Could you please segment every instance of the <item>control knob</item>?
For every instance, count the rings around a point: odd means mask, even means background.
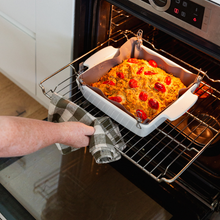
[[[163,12],[167,10],[170,6],[171,2],[171,0],[149,0],[150,3],[153,8],[159,11]]]

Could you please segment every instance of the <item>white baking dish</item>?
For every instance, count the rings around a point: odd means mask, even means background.
[[[139,53],[140,51],[133,53],[133,52],[126,54],[124,53],[121,59],[117,59],[120,55],[120,48],[115,48],[111,46],[106,47],[93,55],[88,59],[83,64],[88,67],[87,71],[86,71],[77,78],[77,82],[80,89],[84,97],[90,102],[110,117],[125,127],[139,136],[143,137],[148,135],[150,133],[167,119],[171,121],[175,120],[181,116],[189,109],[194,105],[198,98],[198,96],[193,94],[193,93],[198,86],[200,82],[200,77],[199,77],[170,60],[142,45],[141,44],[141,49],[145,55],[144,59],[148,60],[153,58],[158,63],[159,63],[161,67],[166,66],[164,70],[171,73],[175,72],[179,72],[178,75],[184,79],[188,87],[187,91],[174,102],[163,111],[159,114],[147,124],[140,123],[133,117],[118,107],[114,105],[111,101],[95,92],[95,91],[86,85],[91,84],[93,79],[93,81],[97,81],[103,73],[107,73],[110,68],[111,67],[125,59],[131,57],[132,53],[134,57],[140,58]],[[102,73],[96,75],[94,80],[93,74],[98,72],[99,71]],[[136,45],[135,44],[135,40],[133,38],[132,44]],[[85,84],[85,78],[88,79]],[[92,76],[90,80],[90,76]]]

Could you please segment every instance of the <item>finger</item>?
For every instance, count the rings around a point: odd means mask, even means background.
[[[88,136],[84,136],[79,142],[75,144],[76,146],[75,145],[76,148],[87,147],[89,145],[90,139]]]
[[[95,130],[94,127],[90,126],[87,126],[87,128],[85,132],[85,136],[86,135],[90,136],[94,134]]]

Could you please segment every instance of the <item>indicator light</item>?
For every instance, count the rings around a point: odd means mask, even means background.
[[[178,14],[179,13],[179,9],[178,8],[174,8],[174,13]]]
[[[193,20],[195,22],[198,20],[194,17]]]

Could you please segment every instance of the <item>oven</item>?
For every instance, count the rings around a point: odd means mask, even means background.
[[[95,116],[103,116],[104,113],[84,99],[76,83],[76,76],[84,72],[86,68],[82,63],[88,58],[101,49],[109,45],[118,48],[131,37],[136,37],[139,32],[143,30],[142,40],[143,44],[153,50],[203,78],[197,93],[199,97],[195,105],[175,121],[166,121],[145,137],[140,137],[119,124],[119,128],[127,147],[121,151],[122,157],[119,161],[110,164],[113,167],[173,215],[173,219],[210,219],[219,212],[220,190],[220,150],[219,146],[220,116],[219,112],[220,106],[220,85],[219,81],[220,67],[220,24],[218,23],[220,11],[220,1],[178,0],[131,0],[127,1],[119,0],[95,0],[91,1],[81,0],[76,2],[75,9],[74,50],[74,60],[43,81],[41,86],[46,96],[50,98],[51,92],[55,91],[73,101]],[[59,83],[53,88],[45,90],[44,83],[59,74],[68,67],[72,73],[69,78]]]

